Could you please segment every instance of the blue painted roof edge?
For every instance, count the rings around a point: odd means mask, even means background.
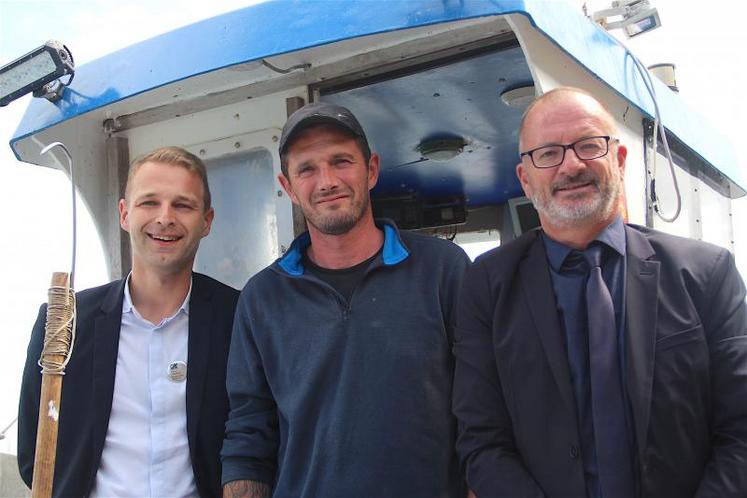
[[[508,0],[501,2],[490,0],[471,0],[463,4],[429,0],[410,0],[406,2],[388,2],[361,0],[327,0],[320,2],[297,0],[273,0],[214,17],[168,32],[119,50],[77,68],[74,81],[61,100],[53,104],[40,99],[32,100],[10,143],[12,148],[18,140],[98,108],[192,77],[235,65],[359,37],[471,18],[511,13],[523,9],[524,0]],[[187,53],[181,48],[198,33],[197,38],[213,40],[210,44],[199,44]]]
[[[74,82],[60,101],[54,104],[36,98],[31,102],[10,144],[17,158],[16,142],[50,127],[90,111],[181,80],[237,64],[357,37],[471,18],[514,13],[525,15],[533,25],[550,40],[646,115],[653,116],[653,105],[626,49],[610,35],[587,19],[568,3],[549,0],[472,0],[465,2],[422,0],[402,2],[374,2],[363,0],[329,0],[322,3],[297,0],[274,0],[201,21],[122,49],[78,68]],[[704,160],[713,165],[743,190],[747,183],[739,168],[732,146],[712,128],[703,125],[703,121],[663,84],[654,79],[658,102],[665,125],[678,138]],[[192,44],[189,53],[179,49],[198,32],[199,38],[213,40],[208,44]]]

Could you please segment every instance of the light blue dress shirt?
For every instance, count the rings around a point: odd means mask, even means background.
[[[125,286],[112,406],[103,453],[91,497],[185,497],[198,496],[192,468],[186,428],[186,370],[184,366],[188,365],[188,322],[190,289],[185,300],[175,314],[154,325],[143,318],[133,306],[129,290],[130,276]],[[185,376],[169,374],[170,366],[176,362],[184,362],[176,370]]]

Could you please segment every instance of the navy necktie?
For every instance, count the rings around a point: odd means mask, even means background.
[[[621,382],[620,359],[618,349],[618,337],[612,298],[602,276],[601,263],[603,246],[595,245],[588,248],[584,253],[590,267],[590,271],[586,287],[586,298],[589,338],[589,354],[593,423],[600,486],[603,498],[630,498],[634,496],[633,462],[626,425],[625,413],[626,407]]]

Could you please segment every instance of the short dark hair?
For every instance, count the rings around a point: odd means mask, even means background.
[[[206,212],[211,208],[211,195],[209,187],[206,168],[203,162],[200,158],[180,147],[172,146],[165,146],[157,149],[137,159],[130,165],[125,192],[125,199],[128,199],[130,185],[135,174],[142,165],[148,162],[155,162],[168,164],[182,167],[198,175],[203,185],[203,200],[204,202],[203,211]]]
[[[281,167],[281,173],[288,179],[288,164],[287,160],[288,150],[291,148],[292,144],[297,138],[311,130],[327,127],[332,127],[347,135],[356,142],[363,156],[367,169],[369,164],[371,156],[371,153],[369,145],[365,137],[362,137],[353,133],[345,127],[336,125],[329,123],[320,123],[318,124],[310,125],[293,137],[293,141],[289,141],[284,150],[280,155]]]

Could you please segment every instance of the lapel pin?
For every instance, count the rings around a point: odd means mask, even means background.
[[[171,381],[176,382],[182,382],[186,380],[187,370],[187,364],[183,361],[174,361],[169,364],[168,369],[168,376]]]

